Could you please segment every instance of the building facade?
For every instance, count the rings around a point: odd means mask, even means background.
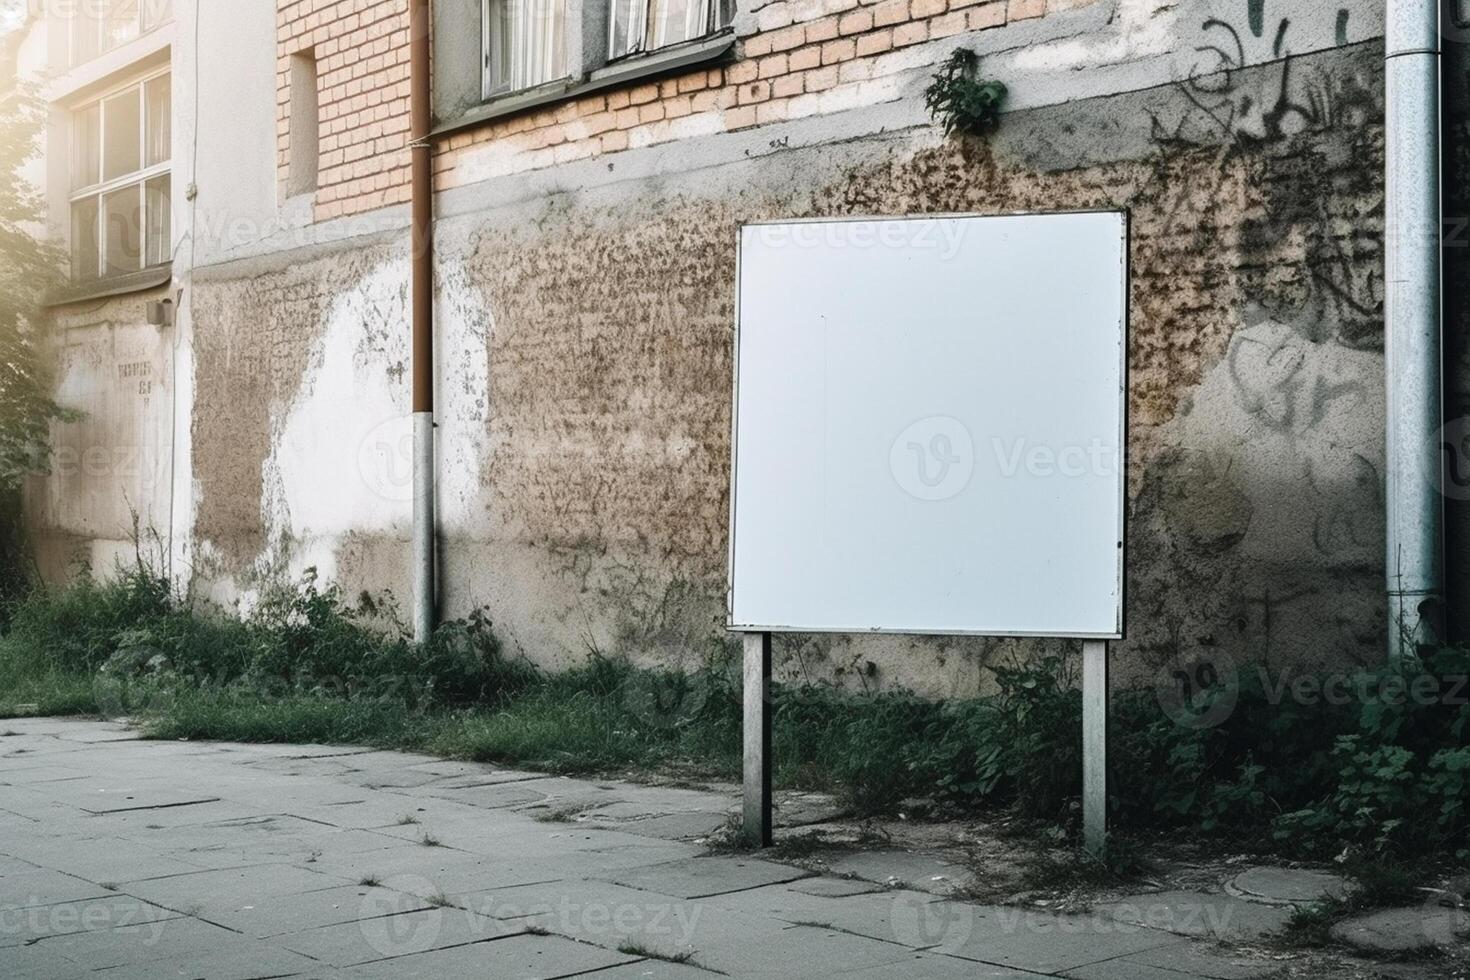
[[[486,606],[508,648],[549,666],[577,661],[591,648],[667,665],[687,664],[723,644],[736,234],[741,222],[792,217],[1126,208],[1131,216],[1128,635],[1120,664],[1139,679],[1195,654],[1285,666],[1371,663],[1384,648],[1383,9],[1375,0],[608,0],[435,0],[433,5],[440,606],[448,617]],[[410,531],[408,21],[406,0],[281,0],[271,3],[111,3],[96,33],[55,12],[31,26],[22,63],[52,75],[45,173],[55,233],[69,239],[73,285],[53,309],[62,400],[88,414],[56,429],[57,467],[30,489],[31,519],[43,567],[55,577],[130,555],[135,524],[197,594],[234,607],[310,567],[347,588],[408,596]],[[961,695],[983,684],[985,662],[1036,647],[1015,641],[796,636],[777,643],[784,672]],[[998,128],[986,138],[946,137],[924,108],[923,90],[957,48],[978,53],[981,73],[1010,90]]]

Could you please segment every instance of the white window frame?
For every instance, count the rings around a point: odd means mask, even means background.
[[[172,258],[172,201],[164,253],[169,257],[153,264],[148,261],[150,251],[147,186],[151,180],[172,174],[172,145],[167,159],[157,164],[147,165],[148,119],[146,91],[150,82],[171,75],[171,68],[166,66],[131,78],[127,82],[108,88],[70,107],[68,111],[69,140],[77,140],[77,116],[95,106],[99,108],[98,137],[98,183],[70,189],[67,201],[68,252],[72,260],[71,278],[77,282],[100,281],[129,273],[108,273],[105,198],[115,192],[137,186],[139,191],[140,226],[139,231],[140,254],[137,272],[167,264]],[[142,168],[109,180],[104,176],[107,147],[105,102],[133,90],[137,90],[139,102],[139,162]],[[75,267],[76,250],[75,205],[90,198],[97,200],[97,268],[88,274]],[[173,93],[170,85],[169,113],[170,133],[172,129]],[[68,183],[74,178],[71,169],[75,153],[68,155]]]
[[[74,9],[66,31],[67,65],[76,67],[147,35],[172,20],[174,0],[139,0],[137,18],[137,33],[126,40],[109,47],[106,26],[111,22],[105,12],[118,0],[74,0]],[[90,21],[95,32],[93,52],[83,57],[79,51],[78,38],[78,25]]]

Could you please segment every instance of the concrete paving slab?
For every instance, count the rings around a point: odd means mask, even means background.
[[[41,943],[51,938],[81,932],[136,926],[146,926],[178,918],[178,913],[149,904],[125,895],[110,895],[105,898],[20,909],[0,907],[0,947]]]
[[[844,976],[858,971],[885,969],[889,977],[912,976],[901,968],[913,959],[913,951],[900,946],[817,926],[792,926],[768,938],[761,932],[756,932],[757,942],[741,941],[740,934],[751,929],[738,918],[705,920],[696,938],[697,960],[700,964],[723,972],[746,977],[804,977],[813,972],[818,976]]]
[[[83,839],[66,836],[54,836],[42,838],[23,838],[6,841],[3,846],[13,848],[28,861],[90,881],[112,883],[186,873],[199,870],[198,866],[171,857],[138,842],[111,836]]]
[[[400,767],[392,769],[350,770],[341,777],[345,783],[371,789],[412,789],[443,782],[445,777],[407,767]]]
[[[812,873],[788,866],[751,858],[714,856],[693,858],[629,870],[602,878],[625,886],[682,898],[703,898],[811,877]]]
[[[897,964],[870,968],[841,974],[842,980],[894,980],[899,977],[921,980],[1040,980],[1045,975],[929,953],[916,952]],[[1179,975],[1166,980],[1183,980]]]
[[[420,844],[404,844],[357,855],[326,855],[311,866],[351,882],[357,882],[370,877],[385,881],[399,881],[404,884],[395,886],[424,897],[439,894],[451,896],[493,888],[533,883],[565,877],[570,860],[563,861],[561,868],[551,867],[551,862],[526,858],[494,859],[444,847],[427,847]]]
[[[1044,973],[1057,973],[1149,950],[1181,944],[1184,940],[1168,933],[1116,921],[1104,916],[1063,916],[1005,907],[978,907],[956,902],[938,902],[912,907],[910,917],[896,916],[895,931],[909,937],[909,946],[917,937],[931,944],[926,948],[953,956],[1006,967]]]
[[[34,907],[108,897],[112,892],[91,881],[50,869],[41,869],[34,871],[17,873],[0,878],[0,906],[8,910],[21,910]]]
[[[57,766],[43,762],[26,760],[18,764],[0,767],[0,786],[25,786],[40,783],[49,783],[80,780],[88,778],[86,773],[69,767]]]
[[[832,875],[853,877],[888,886],[922,890],[947,896],[963,890],[972,883],[973,875],[964,867],[927,854],[919,854],[901,850],[872,850],[832,856],[824,861]]]
[[[97,834],[105,833],[123,837],[133,837],[151,842],[169,839],[178,828],[218,821],[268,815],[270,811],[262,807],[236,801],[222,799],[214,802],[182,807],[155,810],[123,811],[94,816],[85,816],[89,828],[94,827]]]
[[[342,793],[343,799],[307,802],[292,802],[290,812],[299,817],[334,827],[364,829],[391,829],[405,816],[420,818],[430,810],[423,800],[379,794],[367,794],[360,791],[354,793]]]
[[[342,777],[354,771],[349,764],[337,757],[305,757],[288,756],[251,760],[245,764],[254,771],[297,777]]]
[[[1333,926],[1331,936],[1338,941],[1365,952],[1397,954],[1418,953],[1460,945],[1470,952],[1470,910],[1425,905],[1414,907],[1383,910],[1345,920]]]
[[[1185,891],[1172,891],[1134,896],[1120,901],[1100,904],[1097,911],[1117,921],[1175,933],[1179,935],[1237,941],[1255,940],[1278,932],[1284,928],[1293,913],[1289,906],[1264,905],[1225,895]]]
[[[937,927],[958,915],[968,915],[970,906],[949,904],[939,897],[912,890],[892,890],[839,897],[809,895],[782,885],[722,895],[702,900],[703,904],[718,910],[729,910],[790,923],[821,926],[917,949],[937,946],[945,936],[942,930],[936,934]]]
[[[665,787],[626,786],[605,790],[616,798],[586,815],[591,819],[624,822],[650,817],[688,813],[732,812],[731,799],[726,795],[686,789]]]
[[[12,875],[33,872],[41,869],[35,865],[16,857],[6,854],[0,854],[0,878]],[[13,839],[5,841],[6,845],[13,843]]]
[[[242,942],[233,946],[229,953],[199,953],[165,957],[144,963],[114,967],[91,974],[89,980],[159,980],[163,978],[178,978],[182,980],[257,980],[265,977],[296,978],[300,980],[325,979],[330,975],[313,960],[269,944],[258,942]]]
[[[401,958],[433,950],[497,939],[525,932],[521,926],[453,907],[442,907],[402,913],[282,935],[274,939],[279,946],[335,967],[349,967],[380,960]]]
[[[245,868],[202,871],[162,878],[125,883],[120,887],[126,893],[164,907],[185,911],[213,903],[234,903],[242,905],[265,900],[275,896],[288,895],[341,886],[352,882],[342,877],[289,865],[264,864]]]
[[[90,814],[102,814],[171,808],[214,802],[220,798],[216,795],[200,793],[159,785],[114,785],[98,786],[94,780],[69,781],[54,785],[51,791],[55,800],[73,805]]]
[[[24,785],[6,786],[0,802],[0,842],[22,841],[17,854],[0,853],[0,976],[74,980],[87,967],[119,961],[94,975],[111,978],[170,976],[234,980],[292,973],[327,980],[367,977],[551,977],[594,970],[611,980],[709,977],[703,965],[739,977],[1005,980],[1066,972],[1076,980],[1182,980],[1249,980],[1259,964],[1235,961],[1183,937],[1128,922],[1121,911],[1071,918],[1024,910],[980,907],[945,898],[954,868],[905,851],[869,852],[838,862],[855,877],[821,876],[749,855],[701,856],[703,848],[677,839],[703,829],[734,806],[737,788],[711,792],[550,777],[398,753],[336,747],[158,743],[88,737],[89,722],[66,722],[49,731],[0,739]],[[84,811],[100,789],[146,794],[145,804],[171,794],[207,794],[214,802],[140,810]],[[6,911],[3,888],[17,880],[42,900],[64,900]],[[86,898],[67,891],[105,875],[124,890]],[[616,951],[623,944],[667,956],[693,952],[694,962],[681,965]],[[1226,895],[1212,896],[1269,917],[1290,911]],[[594,817],[566,824],[535,817],[594,807]],[[1143,896],[1148,907],[1179,910],[1183,897]],[[427,847],[417,842],[426,832],[452,846]],[[469,908],[437,908],[440,896]],[[164,940],[141,943],[160,924]],[[883,887],[907,879],[914,888]]]
[[[121,926],[112,929],[81,931],[54,936],[39,943],[48,952],[58,954],[84,971],[98,970],[125,965],[147,964],[168,957],[197,954],[201,952],[227,953],[246,944],[239,934],[187,916],[153,922]]]
[[[112,730],[101,730],[95,731],[89,730],[58,732],[57,737],[66,740],[80,742],[86,744],[95,744],[108,742],[137,741],[142,739],[142,735],[136,731],[125,727]]]
[[[263,900],[240,904],[207,903],[193,912],[198,918],[255,938],[265,938],[358,921],[365,919],[426,909],[431,907],[425,899],[386,887],[356,884],[285,896],[272,896]]]
[[[551,936],[520,935],[502,939],[465,945],[370,964],[353,969],[353,976],[369,980],[451,980],[457,978],[493,978],[501,980],[550,980],[590,973],[597,977],[604,976],[599,971],[611,966],[635,962],[635,957]]]
[[[730,812],[690,812],[651,817],[615,824],[622,832],[670,840],[691,840],[708,838],[728,825],[731,817]],[[588,821],[595,825],[596,821]]]
[[[695,930],[701,917],[723,914],[720,910],[692,902],[597,880],[573,879],[462,895],[456,901],[475,912],[614,949],[628,941],[643,942],[664,950],[681,950],[693,946]]]
[[[593,976],[598,980],[715,980],[719,975],[712,972],[688,965],[657,960],[640,960],[607,969],[600,970]]]
[[[81,969],[57,954],[47,951],[38,945],[22,945],[6,946],[0,945],[0,975],[9,980],[58,980],[62,977],[79,973]]]
[[[486,785],[452,787],[437,783],[420,789],[421,796],[450,800],[483,809],[501,809],[548,803],[551,798],[547,792],[534,788],[541,780],[520,782],[503,782]]]

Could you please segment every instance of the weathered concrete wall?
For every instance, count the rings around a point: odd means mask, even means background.
[[[26,508],[39,566],[45,575],[63,577],[86,567],[105,574],[119,561],[129,564],[135,559],[136,535],[158,532],[154,540],[141,543],[154,554],[166,553],[170,514],[173,354],[170,334],[144,322],[143,302],[165,296],[162,290],[153,295],[62,309],[54,318],[51,344],[58,384],[57,401],[79,414],[75,422],[53,423],[50,473],[27,481]]]
[[[1238,24],[1214,20],[1216,4],[1155,5],[1173,33],[1151,38],[1109,95],[1047,97],[1104,37],[1055,38],[1031,88],[1024,50],[1007,55],[1009,80],[1030,97],[987,143],[945,141],[921,116],[922,71],[877,102],[835,115],[535,169],[467,182],[440,197],[438,280],[441,496],[445,614],[486,605],[511,647],[545,664],[575,660],[590,646],[667,663],[687,662],[722,641],[735,234],[740,221],[792,216],[1127,207],[1133,218],[1129,631],[1123,663],[1143,668],[1208,647],[1273,664],[1371,660],[1382,642],[1381,51],[1346,10],[1293,6],[1294,21],[1255,1],[1238,4]],[[248,596],[262,578],[314,565],[351,586],[408,593],[406,249],[396,217],[383,217],[380,233],[216,264],[193,277],[195,399],[191,427],[199,579],[223,597]],[[791,637],[784,670],[962,694],[982,682],[980,664],[1015,647],[1010,642]],[[1184,51],[1197,66],[1256,65],[1227,72],[1157,76]],[[1136,34],[1144,4],[1121,2],[1115,13]]]

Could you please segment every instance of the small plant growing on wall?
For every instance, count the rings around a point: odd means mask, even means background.
[[[1000,108],[1007,94],[1007,87],[999,81],[986,80],[979,77],[979,56],[969,49],[958,49],[940,66],[925,92],[925,105],[936,122],[942,123],[946,136],[958,133],[980,136],[993,131],[998,123]]]

